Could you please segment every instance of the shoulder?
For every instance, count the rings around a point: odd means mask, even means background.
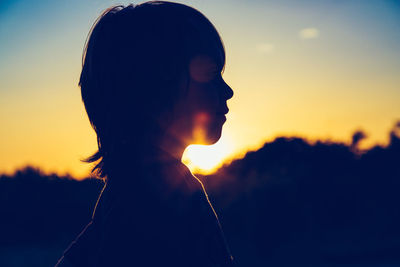
[[[62,256],[56,265],[56,267],[75,266],[77,267],[88,266],[91,260],[91,258],[95,248],[94,244],[98,244],[98,235],[96,227],[93,225],[93,221],[91,221],[75,239],[64,252]]]
[[[59,259],[59,260],[55,266],[56,267],[77,267],[77,266],[72,264],[68,259],[63,256]]]

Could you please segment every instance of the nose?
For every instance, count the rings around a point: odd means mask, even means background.
[[[223,95],[226,100],[227,100],[233,97],[234,93],[231,87],[224,81],[223,82]]]

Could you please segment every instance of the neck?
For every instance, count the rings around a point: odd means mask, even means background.
[[[187,146],[187,145],[182,142],[178,139],[168,134],[166,134],[162,139],[160,143],[159,142],[159,147],[161,151],[160,156],[160,160],[168,160],[168,159],[181,162],[182,157],[183,153]]]

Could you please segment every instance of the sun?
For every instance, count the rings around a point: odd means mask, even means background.
[[[189,168],[193,173],[197,173],[205,175],[210,174],[216,171],[227,159],[232,153],[232,147],[227,139],[220,139],[216,144],[205,146],[207,145],[192,145],[188,146],[184,153],[182,158],[182,162],[189,167]]]

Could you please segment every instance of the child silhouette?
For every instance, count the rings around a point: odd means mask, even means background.
[[[231,266],[233,262],[216,215],[212,207],[202,184],[180,161],[186,147],[191,144],[213,144],[219,140],[228,109],[226,101],[233,96],[233,92],[221,77],[225,62],[224,48],[218,32],[207,18],[197,10],[182,4],[159,1],[151,1],[139,5],[117,6],[109,8],[100,16],[91,29],[84,51],[80,83],[82,98],[91,124],[97,135],[98,151],[85,161],[97,163],[92,171],[104,179],[105,184],[90,222],[64,253],[56,266],[176,266]]]

